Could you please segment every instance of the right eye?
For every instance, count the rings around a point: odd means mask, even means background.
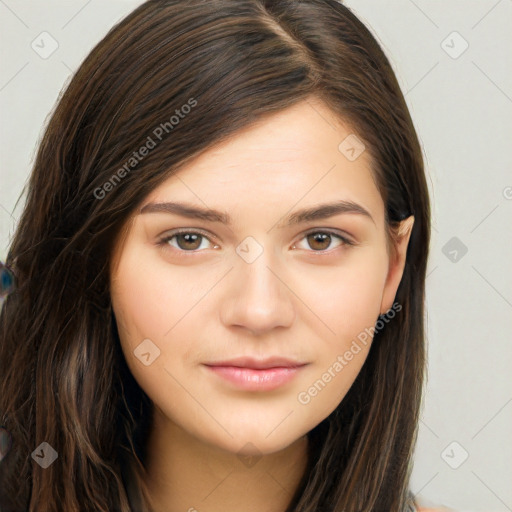
[[[198,252],[201,247],[202,241],[207,240],[213,243],[205,233],[188,229],[179,229],[167,234],[161,239],[159,240],[158,245],[165,247],[169,245],[174,248],[179,252]],[[176,244],[170,244],[172,240],[176,240]],[[212,248],[218,247],[217,245]]]

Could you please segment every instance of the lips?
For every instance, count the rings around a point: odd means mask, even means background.
[[[281,357],[273,357],[262,360],[249,357],[240,357],[235,359],[205,363],[204,366],[224,381],[238,388],[248,391],[270,391],[278,388],[291,381],[308,363]]]
[[[218,366],[225,367],[232,367],[245,368],[257,370],[261,370],[273,368],[294,368],[302,366],[308,363],[305,363],[281,357],[273,357],[262,360],[249,357],[241,357],[233,359],[222,361],[206,363],[205,364],[212,367]]]

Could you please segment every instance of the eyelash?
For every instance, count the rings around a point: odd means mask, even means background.
[[[172,232],[158,241],[158,245],[163,247],[164,249],[169,248],[169,241],[178,235],[183,234],[195,234],[207,239],[212,243],[215,243],[210,240],[209,235],[202,231],[183,228],[185,229],[178,229]],[[327,229],[323,230],[319,229],[309,231],[302,236],[301,240],[312,234],[326,234],[339,239],[343,243],[339,247],[356,245],[354,242],[334,231]],[[188,251],[173,247],[173,249],[179,253],[185,254],[190,253],[198,253],[203,251],[197,249]],[[329,249],[316,251],[313,250],[307,251],[316,254],[329,254],[337,248],[333,249]]]

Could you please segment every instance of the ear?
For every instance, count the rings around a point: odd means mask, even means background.
[[[414,222],[414,216],[410,216],[402,221],[401,221],[397,229],[397,234],[393,238],[394,247],[391,246],[388,272],[382,298],[380,313],[383,314],[392,307],[403,273],[405,266],[407,249]]]

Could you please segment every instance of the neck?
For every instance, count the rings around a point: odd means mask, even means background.
[[[238,512],[242,510],[246,512],[285,512],[293,497],[306,470],[307,460],[308,438],[304,436],[282,450],[274,453],[253,457],[244,457],[204,442],[191,435],[163,416],[156,408],[153,415],[152,427],[148,438],[146,463],[147,475],[146,483],[150,494],[152,512]]]

